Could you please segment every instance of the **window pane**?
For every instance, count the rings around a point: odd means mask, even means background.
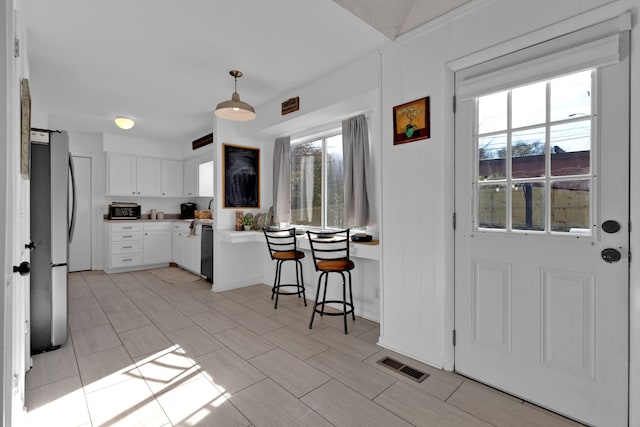
[[[577,180],[575,181],[556,181],[551,184],[551,231],[568,232],[582,234],[590,234],[590,180]]]
[[[552,121],[568,119],[573,117],[586,116],[591,115],[591,91],[592,93],[591,70],[578,73],[551,80],[550,99],[551,108],[550,115]]]
[[[478,144],[479,176],[479,181],[487,180],[504,179],[506,176],[506,160],[507,138],[505,133],[500,135],[489,136],[479,138]]]
[[[590,173],[591,130],[591,120],[568,123],[560,125],[552,126],[550,134],[551,158],[551,174],[554,176],[562,176],[586,174]]]
[[[199,197],[213,197],[213,182],[214,178],[213,161],[199,164],[198,177],[198,193]]]
[[[519,230],[533,230],[544,231],[545,217],[544,219],[545,211],[544,201],[545,197],[544,190],[544,183],[538,182],[532,183],[519,183],[513,186],[512,193],[512,228]]]
[[[490,184],[488,185],[479,185],[478,198],[478,226],[481,228],[506,229],[506,185],[502,184]]]
[[[326,139],[327,161],[327,168],[326,173],[327,187],[326,226],[338,228],[342,227],[344,200],[343,165],[342,135],[338,135]]]
[[[291,145],[290,151],[291,161],[291,221],[295,224],[317,226],[321,226],[322,215],[321,215],[322,183],[322,140],[309,142],[300,144]]]
[[[507,91],[498,93],[478,98],[478,130],[480,134],[498,131],[506,130],[507,126]]]
[[[545,127],[512,133],[512,140],[511,148],[512,156],[512,174],[513,178],[527,178],[544,176],[545,172]]]
[[[545,110],[546,112],[546,82],[542,82],[518,88],[512,90],[512,127],[515,128],[544,123],[546,120]]]

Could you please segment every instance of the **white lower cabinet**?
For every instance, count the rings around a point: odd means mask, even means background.
[[[201,226],[198,226],[197,234],[188,237],[188,242],[189,252],[189,257],[186,264],[185,264],[187,268],[197,274],[200,274],[201,268]]]
[[[108,237],[108,258],[107,263],[109,269],[118,269],[134,267],[142,265],[143,237],[141,223],[124,222],[122,223],[110,223]]]
[[[189,221],[183,223],[174,223],[173,228],[173,241],[172,245],[173,253],[173,261],[183,268],[198,274],[200,273],[200,258],[201,252],[200,248],[201,240],[201,225],[197,225],[192,234]]]
[[[200,263],[201,225],[196,225],[193,233],[191,233],[190,222],[182,221],[160,221],[156,222],[130,221],[122,222],[109,222],[107,227],[105,271],[109,272],[133,270],[155,267],[163,264],[167,265],[173,261],[183,268],[200,275]]]
[[[143,229],[144,233],[143,240],[143,264],[148,265],[166,263],[171,262],[172,256],[172,232],[171,223],[167,222],[161,223],[147,223],[143,224]]]

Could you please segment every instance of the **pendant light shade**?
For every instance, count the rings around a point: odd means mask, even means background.
[[[256,118],[255,110],[251,105],[240,100],[240,96],[237,92],[237,79],[243,75],[243,73],[237,70],[233,70],[228,73],[234,77],[234,85],[235,89],[230,100],[221,102],[216,106],[215,115],[223,119],[235,121],[248,121]]]

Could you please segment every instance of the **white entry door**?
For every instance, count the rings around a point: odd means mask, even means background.
[[[590,424],[601,426],[628,426],[628,413],[629,165],[629,115],[628,58],[622,57],[618,63],[550,77],[520,83],[500,91],[476,95],[459,102],[456,117],[456,180],[455,287],[456,371],[537,404]],[[622,36],[619,41],[624,45],[628,39]]]

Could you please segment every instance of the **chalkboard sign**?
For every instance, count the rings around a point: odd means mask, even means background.
[[[227,144],[223,144],[224,192],[224,208],[260,208],[260,182],[259,157],[260,152],[259,148],[245,147]]]

